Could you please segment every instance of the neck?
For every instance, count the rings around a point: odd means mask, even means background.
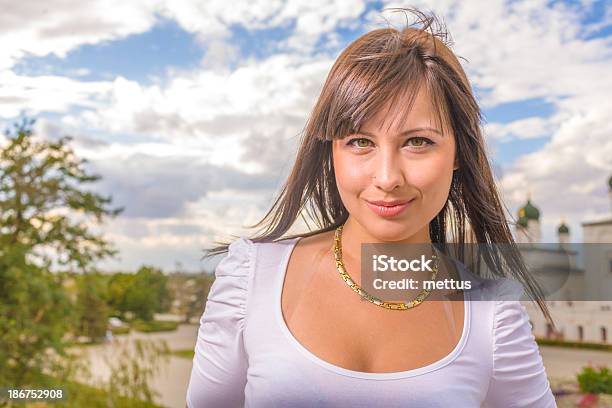
[[[350,262],[358,264],[361,252],[361,244],[366,243],[378,243],[382,244],[387,243],[422,244],[431,244],[428,224],[414,234],[409,236],[399,235],[393,237],[388,235],[378,237],[366,229],[353,218],[349,216],[343,227],[341,238],[343,257]],[[420,248],[429,247],[428,245],[414,246]]]

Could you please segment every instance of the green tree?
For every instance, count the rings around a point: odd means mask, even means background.
[[[199,316],[203,313],[207,297],[213,282],[214,282],[214,275],[207,273],[202,273],[200,274],[188,279],[184,286],[184,294],[182,294],[183,301],[181,307],[184,314],[184,322],[189,323],[193,317]]]
[[[118,251],[98,234],[90,232],[88,226],[82,218],[90,215],[100,225],[106,217],[114,217],[123,211],[123,207],[112,209],[106,207],[113,199],[82,189],[83,184],[98,181],[101,176],[88,174],[83,166],[88,160],[78,158],[68,143],[72,140],[72,136],[64,136],[55,142],[33,139],[32,127],[34,120],[25,118],[5,133],[9,142],[0,152],[0,247],[22,244],[28,248],[28,255],[50,265],[51,258],[41,250],[50,248],[56,252],[58,265],[76,267],[78,271],[87,272],[94,261],[106,257],[116,255]]]
[[[108,320],[110,309],[105,300],[105,288],[103,279],[96,273],[88,273],[79,277],[78,282],[78,291],[76,305],[76,310],[78,322],[78,334],[88,337],[91,343],[105,335],[108,325]]]
[[[111,313],[120,317],[126,321],[126,313],[130,311],[128,307],[126,294],[128,289],[132,284],[134,278],[134,274],[118,272],[120,273],[115,273],[109,278],[107,289],[107,301],[111,309]]]
[[[33,120],[25,118],[6,131],[6,142],[0,150],[0,383],[7,387],[36,382],[49,370],[46,357],[49,352],[62,355],[67,341],[67,334],[74,333],[74,315],[70,313],[70,301],[60,274],[50,272],[53,259],[61,266],[86,273],[92,271],[92,261],[117,254],[116,250],[100,236],[89,231],[87,221],[92,217],[95,222],[102,223],[106,217],[118,215],[124,208],[111,209],[107,207],[111,199],[83,189],[83,184],[96,181],[101,177],[88,174],[84,168],[85,160],[79,159],[68,145],[71,137],[66,135],[55,142],[35,139],[32,130]]]
[[[137,318],[148,321],[152,320],[155,312],[162,312],[168,310],[170,297],[168,286],[168,277],[160,270],[151,266],[141,266],[137,272],[133,274],[127,273],[118,273],[113,275],[110,280],[108,286],[108,301],[114,312],[124,319],[129,311]]]
[[[154,341],[137,339],[131,345],[121,341],[116,347],[118,352],[107,363],[112,373],[110,382],[104,388],[108,390],[109,402],[108,406],[119,406],[121,401],[117,401],[119,396],[125,396],[152,404],[159,394],[158,390],[150,386],[150,379],[166,365],[169,360],[170,349],[166,341],[162,340]]]
[[[161,312],[167,310],[167,305],[165,301],[168,297],[167,278],[160,269],[149,266],[142,266],[134,276],[125,293],[125,304],[127,309],[135,314],[136,317],[147,321],[152,320],[154,312]]]
[[[46,377],[43,372],[44,367],[52,370],[58,367],[50,367],[46,350],[52,350],[63,356],[64,350],[63,335],[71,330],[70,312],[72,308],[70,300],[62,286],[62,282],[58,275],[51,274],[46,270],[26,260],[28,247],[17,244],[9,246],[0,247],[0,383],[4,386],[18,386],[24,384],[44,384]]]

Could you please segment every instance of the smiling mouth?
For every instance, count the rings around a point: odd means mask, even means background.
[[[380,216],[385,218],[389,218],[397,216],[407,209],[415,199],[414,198],[408,201],[404,201],[398,204],[394,205],[380,205],[366,200],[367,204],[374,213]],[[376,203],[381,203],[380,201]]]

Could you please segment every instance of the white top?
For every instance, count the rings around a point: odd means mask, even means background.
[[[190,408],[203,407],[376,407],[513,407],[547,408],[556,406],[525,308],[518,300],[498,300],[506,297],[518,299],[516,291],[523,288],[509,278],[489,282],[478,289],[464,292],[464,322],[462,335],[454,350],[441,360],[417,369],[388,373],[369,373],[350,370],[328,363],[310,352],[293,337],[282,316],[281,294],[290,254],[299,237],[272,243],[254,243],[243,236],[230,244],[228,253],[216,267],[214,281],[200,322],[191,377],[187,392],[187,403]],[[466,267],[458,262],[460,272]]]

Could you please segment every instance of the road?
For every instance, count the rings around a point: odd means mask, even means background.
[[[110,370],[106,359],[115,360],[122,344],[132,344],[135,339],[160,340],[165,340],[171,350],[193,349],[197,334],[198,325],[179,325],[177,331],[146,334],[136,332],[115,337],[117,342],[83,347],[88,359],[92,377],[86,381],[94,385],[98,381],[108,381]],[[192,365],[191,359],[174,356],[170,356],[167,362],[161,365],[160,369],[151,382],[151,389],[159,393],[159,397],[155,399],[156,403],[168,407],[185,407],[185,397]]]
[[[549,378],[560,379],[574,379],[577,372],[585,365],[592,361],[596,365],[604,364],[612,368],[612,352],[589,350],[580,350],[565,348],[541,346],[540,351]],[[185,397],[192,364],[191,359],[172,356],[163,366],[152,382],[152,388],[161,394],[155,401],[164,406],[172,408],[185,408]],[[126,341],[130,342],[136,339],[166,340],[171,350],[193,349],[197,334],[198,325],[180,325],[177,331],[146,334],[136,332],[118,337],[120,342]],[[91,370],[97,380],[106,380],[110,372],[103,357],[112,357],[117,351],[117,346],[110,343],[108,344],[85,347],[90,363]]]
[[[595,350],[580,350],[560,347],[540,346],[540,351],[548,376],[552,378],[563,379],[575,379],[576,374],[581,370],[581,368],[591,362],[593,366],[604,365],[612,368],[612,352]]]

